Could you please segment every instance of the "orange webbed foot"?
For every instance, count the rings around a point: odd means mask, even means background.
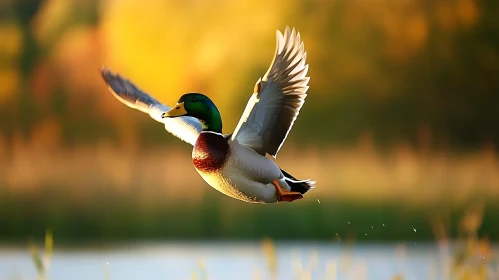
[[[289,202],[303,198],[303,195],[299,192],[288,191],[282,188],[279,184],[279,180],[274,180],[272,183],[276,189],[278,197],[278,202],[284,201]]]

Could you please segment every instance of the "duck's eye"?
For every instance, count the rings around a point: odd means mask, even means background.
[[[196,102],[196,98],[193,98],[192,101],[195,102]]]
[[[180,109],[180,106],[177,106],[176,109]]]

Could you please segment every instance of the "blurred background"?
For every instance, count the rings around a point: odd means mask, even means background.
[[[0,244],[0,279],[29,279],[47,272],[49,279],[187,279],[194,277],[217,279],[254,279],[303,275],[312,279],[431,279],[485,279],[499,275],[493,252],[499,237],[499,160],[497,148],[499,141],[499,2],[482,0],[397,0],[265,1],[77,0],[0,0]],[[191,163],[191,146],[172,136],[147,115],[124,106],[110,94],[99,73],[103,65],[129,78],[139,87],[170,106],[185,92],[199,91],[211,97],[222,113],[225,134],[233,131],[256,82],[268,69],[275,50],[275,30],[283,30],[287,24],[301,32],[308,55],[310,83],[309,96],[276,161],[282,168],[297,177],[317,180],[317,187],[301,200],[289,204],[257,205],[242,203],[216,192],[200,178]],[[48,249],[41,258],[34,246],[42,246],[45,238]],[[469,274],[485,278],[458,278]],[[28,238],[32,254],[26,248]]]

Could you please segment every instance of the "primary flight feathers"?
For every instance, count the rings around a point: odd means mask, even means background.
[[[155,120],[164,124],[166,130],[182,140],[193,145],[194,145],[198,136],[201,131],[201,123],[195,118],[186,116],[175,118],[161,118],[161,115],[165,112],[171,109],[171,107],[164,105],[148,94],[142,91],[128,80],[118,74],[114,74],[108,69],[102,68],[101,73],[104,79],[108,85],[109,89],[118,100],[130,107],[141,111],[148,114]]]
[[[306,62],[306,53],[300,37],[300,33],[287,27],[284,34],[277,30],[277,45],[273,60],[266,74],[256,83],[254,92],[249,100],[245,110],[233,134],[232,139],[236,139],[239,143],[248,147],[263,155],[267,153],[275,157],[284,142],[296,119],[307,95],[309,77],[305,77],[309,68]]]

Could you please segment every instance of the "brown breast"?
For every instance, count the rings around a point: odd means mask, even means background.
[[[208,172],[215,172],[221,169],[225,164],[230,153],[230,147],[229,149],[228,139],[221,135],[209,132],[202,132],[199,136],[195,144],[192,155],[192,161],[195,168],[201,171]]]

